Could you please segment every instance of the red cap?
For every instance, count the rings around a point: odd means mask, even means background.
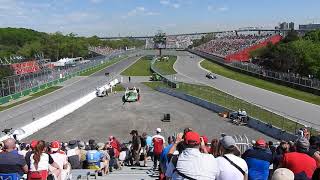
[[[200,144],[200,136],[197,132],[191,131],[189,133],[188,131],[185,135],[185,136],[184,140],[186,144]]]
[[[53,141],[54,142],[51,142],[50,148],[52,149],[50,150],[54,152],[59,150],[60,146],[60,142],[58,141]]]
[[[203,139],[205,144],[208,144],[208,138],[204,135],[200,137],[204,138]]]
[[[257,138],[255,145],[261,147],[266,147],[266,141],[264,139],[260,138],[258,140]]]
[[[30,146],[33,150],[37,145],[38,143],[38,140],[32,140]]]

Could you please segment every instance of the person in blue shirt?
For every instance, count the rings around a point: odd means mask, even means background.
[[[160,156],[160,164],[161,172],[165,173],[167,168],[168,158],[168,154],[175,141],[175,137],[173,136],[169,136],[168,139],[168,144],[163,150]]]
[[[153,157],[153,153],[152,155],[153,151],[153,146],[152,137],[148,135],[147,135],[146,139],[147,149],[147,154],[148,158],[149,156]]]
[[[104,154],[102,152],[98,151],[98,146],[96,144],[92,144],[90,148],[92,150],[87,151],[86,157],[87,163],[88,170],[89,169],[95,169],[99,170],[103,168],[104,168],[103,165],[102,160],[103,162]]]
[[[269,167],[273,160],[273,156],[271,152],[267,147],[266,142],[264,139],[258,139],[253,149],[248,149],[242,156],[242,157],[246,162],[248,166],[248,179],[251,180],[268,180],[269,172]]]

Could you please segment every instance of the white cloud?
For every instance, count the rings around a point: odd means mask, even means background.
[[[229,10],[228,7],[221,7],[216,10],[220,11],[228,11]]]
[[[105,0],[88,0],[92,3],[93,3],[97,4],[102,2],[103,1]]]
[[[160,4],[161,4],[165,6],[171,7],[177,9],[181,7],[180,3],[177,3],[182,1],[179,0],[178,2],[173,2],[169,0],[160,0]]]
[[[216,8],[214,6],[210,5],[207,6],[208,11],[217,11],[222,12],[230,10],[229,9],[229,8],[225,6]]]
[[[176,9],[179,8],[180,8],[180,4],[176,3],[171,6]]]
[[[160,15],[160,13],[149,11],[144,7],[136,7],[136,8],[130,11],[125,15],[122,16],[123,20],[124,19],[131,17],[138,16],[138,15],[151,16]]]
[[[170,4],[170,1],[168,0],[160,0],[160,4],[166,5]]]

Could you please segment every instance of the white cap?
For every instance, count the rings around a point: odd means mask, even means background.
[[[156,132],[161,133],[161,128],[157,128],[156,131]]]

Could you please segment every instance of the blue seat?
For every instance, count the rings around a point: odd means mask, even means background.
[[[20,180],[21,178],[21,177],[18,173],[14,173],[6,174],[0,173],[0,180]]]

